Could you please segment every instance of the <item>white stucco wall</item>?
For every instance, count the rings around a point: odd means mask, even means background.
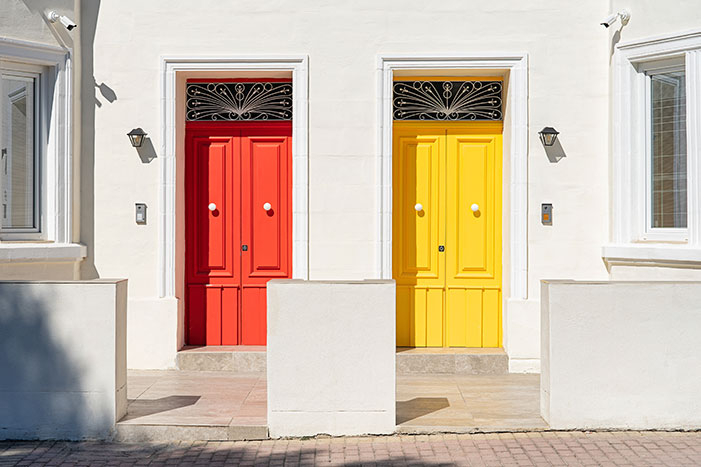
[[[395,384],[395,302],[396,290],[394,281],[325,281],[273,280],[268,284],[267,421],[271,437],[296,436],[312,436],[323,433],[333,435],[388,434],[394,432],[396,420]]]
[[[73,15],[73,0],[59,0],[55,1],[37,0],[3,0],[0,17],[0,36],[17,40],[29,41],[49,45],[59,45],[48,24],[41,18],[45,6],[64,15]]]
[[[538,371],[539,362],[539,280],[545,277],[604,279],[610,276],[601,259],[601,246],[610,241],[609,163],[610,53],[615,43],[663,34],[672,34],[697,27],[698,2],[682,0],[672,6],[653,0],[589,0],[575,5],[554,0],[539,0],[522,4],[507,0],[468,5],[459,0],[430,4],[416,0],[402,2],[364,0],[342,4],[306,0],[269,3],[247,0],[235,3],[207,0],[194,4],[184,0],[164,2],[83,2],[75,9],[73,0],[8,0],[1,5],[0,36],[56,45],[56,33],[70,46],[75,38],[76,80],[74,162],[74,240],[88,245],[88,256],[77,272],[76,263],[26,263],[0,266],[0,278],[70,279],[117,276],[130,278],[130,367],[161,368],[173,366],[175,352],[182,343],[182,308],[176,297],[158,297],[159,241],[159,176],[161,161],[161,68],[163,56],[201,57],[305,55],[309,57],[309,271],[311,279],[355,279],[378,278],[379,250],[378,201],[377,56],[384,53],[432,56],[528,53],[529,162],[528,169],[528,298],[511,296],[508,285],[508,239],[504,237],[504,340],[512,371]],[[612,279],[657,279],[685,280],[701,278],[698,268],[622,264],[611,267]],[[536,133],[545,125],[557,127],[567,157],[555,164],[548,161]],[[154,159],[147,164],[130,145],[124,133],[139,125],[149,133]],[[80,27],[71,33],[47,25],[40,14],[50,7],[75,18]],[[598,24],[608,12],[627,8],[633,13],[629,25],[606,30]],[[148,203],[149,224],[138,226],[133,222],[135,202]],[[539,219],[540,203],[554,204],[554,226],[541,226]],[[505,186],[504,213],[508,213],[508,182]],[[505,164],[505,181],[511,169]]]
[[[46,46],[60,50],[60,46],[73,47],[72,35],[59,24],[53,25],[45,19],[48,11],[52,10],[75,19],[74,0],[3,0],[0,4],[0,41],[7,41],[11,44],[26,44],[35,45],[39,47]],[[15,249],[16,243],[0,240],[0,280],[74,280],[80,278],[80,254],[58,254],[54,248],[40,248],[47,243],[38,243],[39,247],[27,253],[31,245],[23,242]],[[44,206],[47,206],[47,188],[53,182],[46,180],[48,170],[43,168],[44,179],[42,183]],[[2,46],[0,46],[0,60],[22,61],[22,56],[5,57],[2,53]],[[64,130],[63,128],[46,128],[50,136]],[[37,140],[37,145],[44,153],[44,157],[48,156],[45,143],[40,146]],[[27,56],[34,56],[36,51],[29,46],[26,50]],[[51,96],[40,96],[44,100],[58,102]],[[46,219],[43,227],[46,231],[51,220]],[[60,251],[62,244],[49,246],[58,246]],[[28,63],[35,63],[32,58]]]
[[[522,5],[506,0],[471,6],[456,0],[428,5],[423,2],[362,1],[342,4],[304,1],[269,4],[250,0],[236,3],[172,1],[165,9],[160,2],[101,2],[98,11],[83,15],[84,39],[84,54],[92,53],[82,78],[106,85],[117,98],[105,99],[101,89],[84,86],[83,102],[94,102],[94,143],[84,147],[83,158],[92,162],[83,176],[86,196],[94,192],[94,209],[88,212],[82,227],[91,253],[83,269],[84,276],[122,276],[130,278],[130,299],[145,304],[151,299],[161,318],[144,317],[144,323],[159,319],[163,330],[177,327],[176,303],[157,304],[158,236],[158,194],[159,158],[144,164],[124,134],[137,125],[148,131],[157,155],[161,157],[160,70],[162,56],[308,55],[309,63],[310,279],[354,279],[377,278],[379,260],[378,198],[377,62],[378,54],[453,55],[527,53],[529,58],[529,298],[511,298],[505,289],[505,345],[519,370],[536,370],[538,356],[538,282],[542,277],[607,278],[599,250],[608,235],[607,151],[608,36],[598,23],[609,7],[608,1],[596,0],[572,5],[543,0]],[[549,162],[536,135],[543,126],[556,126],[567,157],[555,164]],[[540,203],[553,202],[555,225],[546,227],[539,224]],[[134,224],[134,205],[137,201],[149,204],[149,225]],[[174,353],[171,339],[152,338],[148,347]],[[163,366],[162,360],[145,359],[138,367]],[[88,111],[84,128],[92,125]],[[147,314],[149,306],[139,306]]]
[[[0,282],[0,406],[0,439],[59,439],[106,438],[112,434],[115,424],[126,412],[126,314],[127,280],[104,280],[93,281],[39,282]]]
[[[698,17],[701,12],[701,5],[693,0],[680,0],[670,3],[651,0],[610,0],[610,12],[617,12],[627,8],[631,15],[630,21],[623,27],[618,23],[609,30],[610,53],[612,54],[614,46],[618,44],[664,36],[673,36],[699,29]],[[642,260],[634,261],[618,258],[610,262],[610,279],[615,280],[654,280],[697,281],[701,280],[701,261],[684,261]],[[693,256],[698,258],[698,250]],[[664,243],[656,246],[665,247]],[[659,252],[653,256],[660,257]],[[699,249],[698,245],[692,247]]]
[[[701,371],[701,346],[698,337],[701,333],[701,282],[584,282],[544,281],[542,287],[542,341],[541,414],[552,429],[660,429],[701,427]]]

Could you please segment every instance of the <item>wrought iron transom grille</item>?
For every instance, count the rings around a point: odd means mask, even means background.
[[[292,119],[292,83],[286,82],[208,82],[204,83],[186,83],[186,121],[247,121],[270,120],[284,121]]]
[[[498,121],[503,119],[502,106],[502,81],[395,81],[393,91],[393,116],[395,120],[441,120],[454,121],[469,120],[481,120]]]

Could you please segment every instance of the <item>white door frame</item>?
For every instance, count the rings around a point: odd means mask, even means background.
[[[393,122],[392,101],[392,83],[395,70],[478,70],[483,69],[508,71],[508,81],[506,109],[508,116],[510,136],[509,152],[510,174],[509,192],[510,196],[509,226],[510,230],[510,294],[506,297],[514,299],[527,299],[528,288],[527,231],[528,192],[527,188],[528,174],[528,57],[526,53],[514,54],[489,54],[465,56],[456,55],[436,56],[396,55],[383,55],[378,57],[378,83],[380,92],[378,97],[379,143],[378,173],[380,182],[378,189],[379,209],[378,230],[378,278],[392,279],[392,126]]]
[[[292,238],[293,242],[292,261],[293,279],[309,279],[308,249],[308,70],[308,57],[304,55],[291,56],[175,57],[165,57],[161,58],[162,140],[162,156],[159,189],[159,297],[175,297],[176,291],[176,135],[176,93],[177,73],[197,71],[263,71],[267,72],[288,71],[292,73],[293,95],[292,168],[293,172],[292,193]]]

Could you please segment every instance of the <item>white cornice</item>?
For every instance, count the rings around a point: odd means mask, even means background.
[[[3,37],[0,37],[0,56],[4,57],[21,59],[24,62],[32,62],[38,64],[51,65],[64,60],[65,55],[70,54],[70,50],[57,46],[46,44],[25,41]]]

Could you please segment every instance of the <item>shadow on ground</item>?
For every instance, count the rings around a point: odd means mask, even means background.
[[[125,421],[176,409],[194,405],[200,400],[201,396],[176,395],[154,399],[130,399],[128,402],[128,414],[120,421]]]
[[[396,401],[396,424],[399,425],[409,421],[431,413],[433,413],[450,406],[448,399],[444,397],[419,397],[406,401]]]

